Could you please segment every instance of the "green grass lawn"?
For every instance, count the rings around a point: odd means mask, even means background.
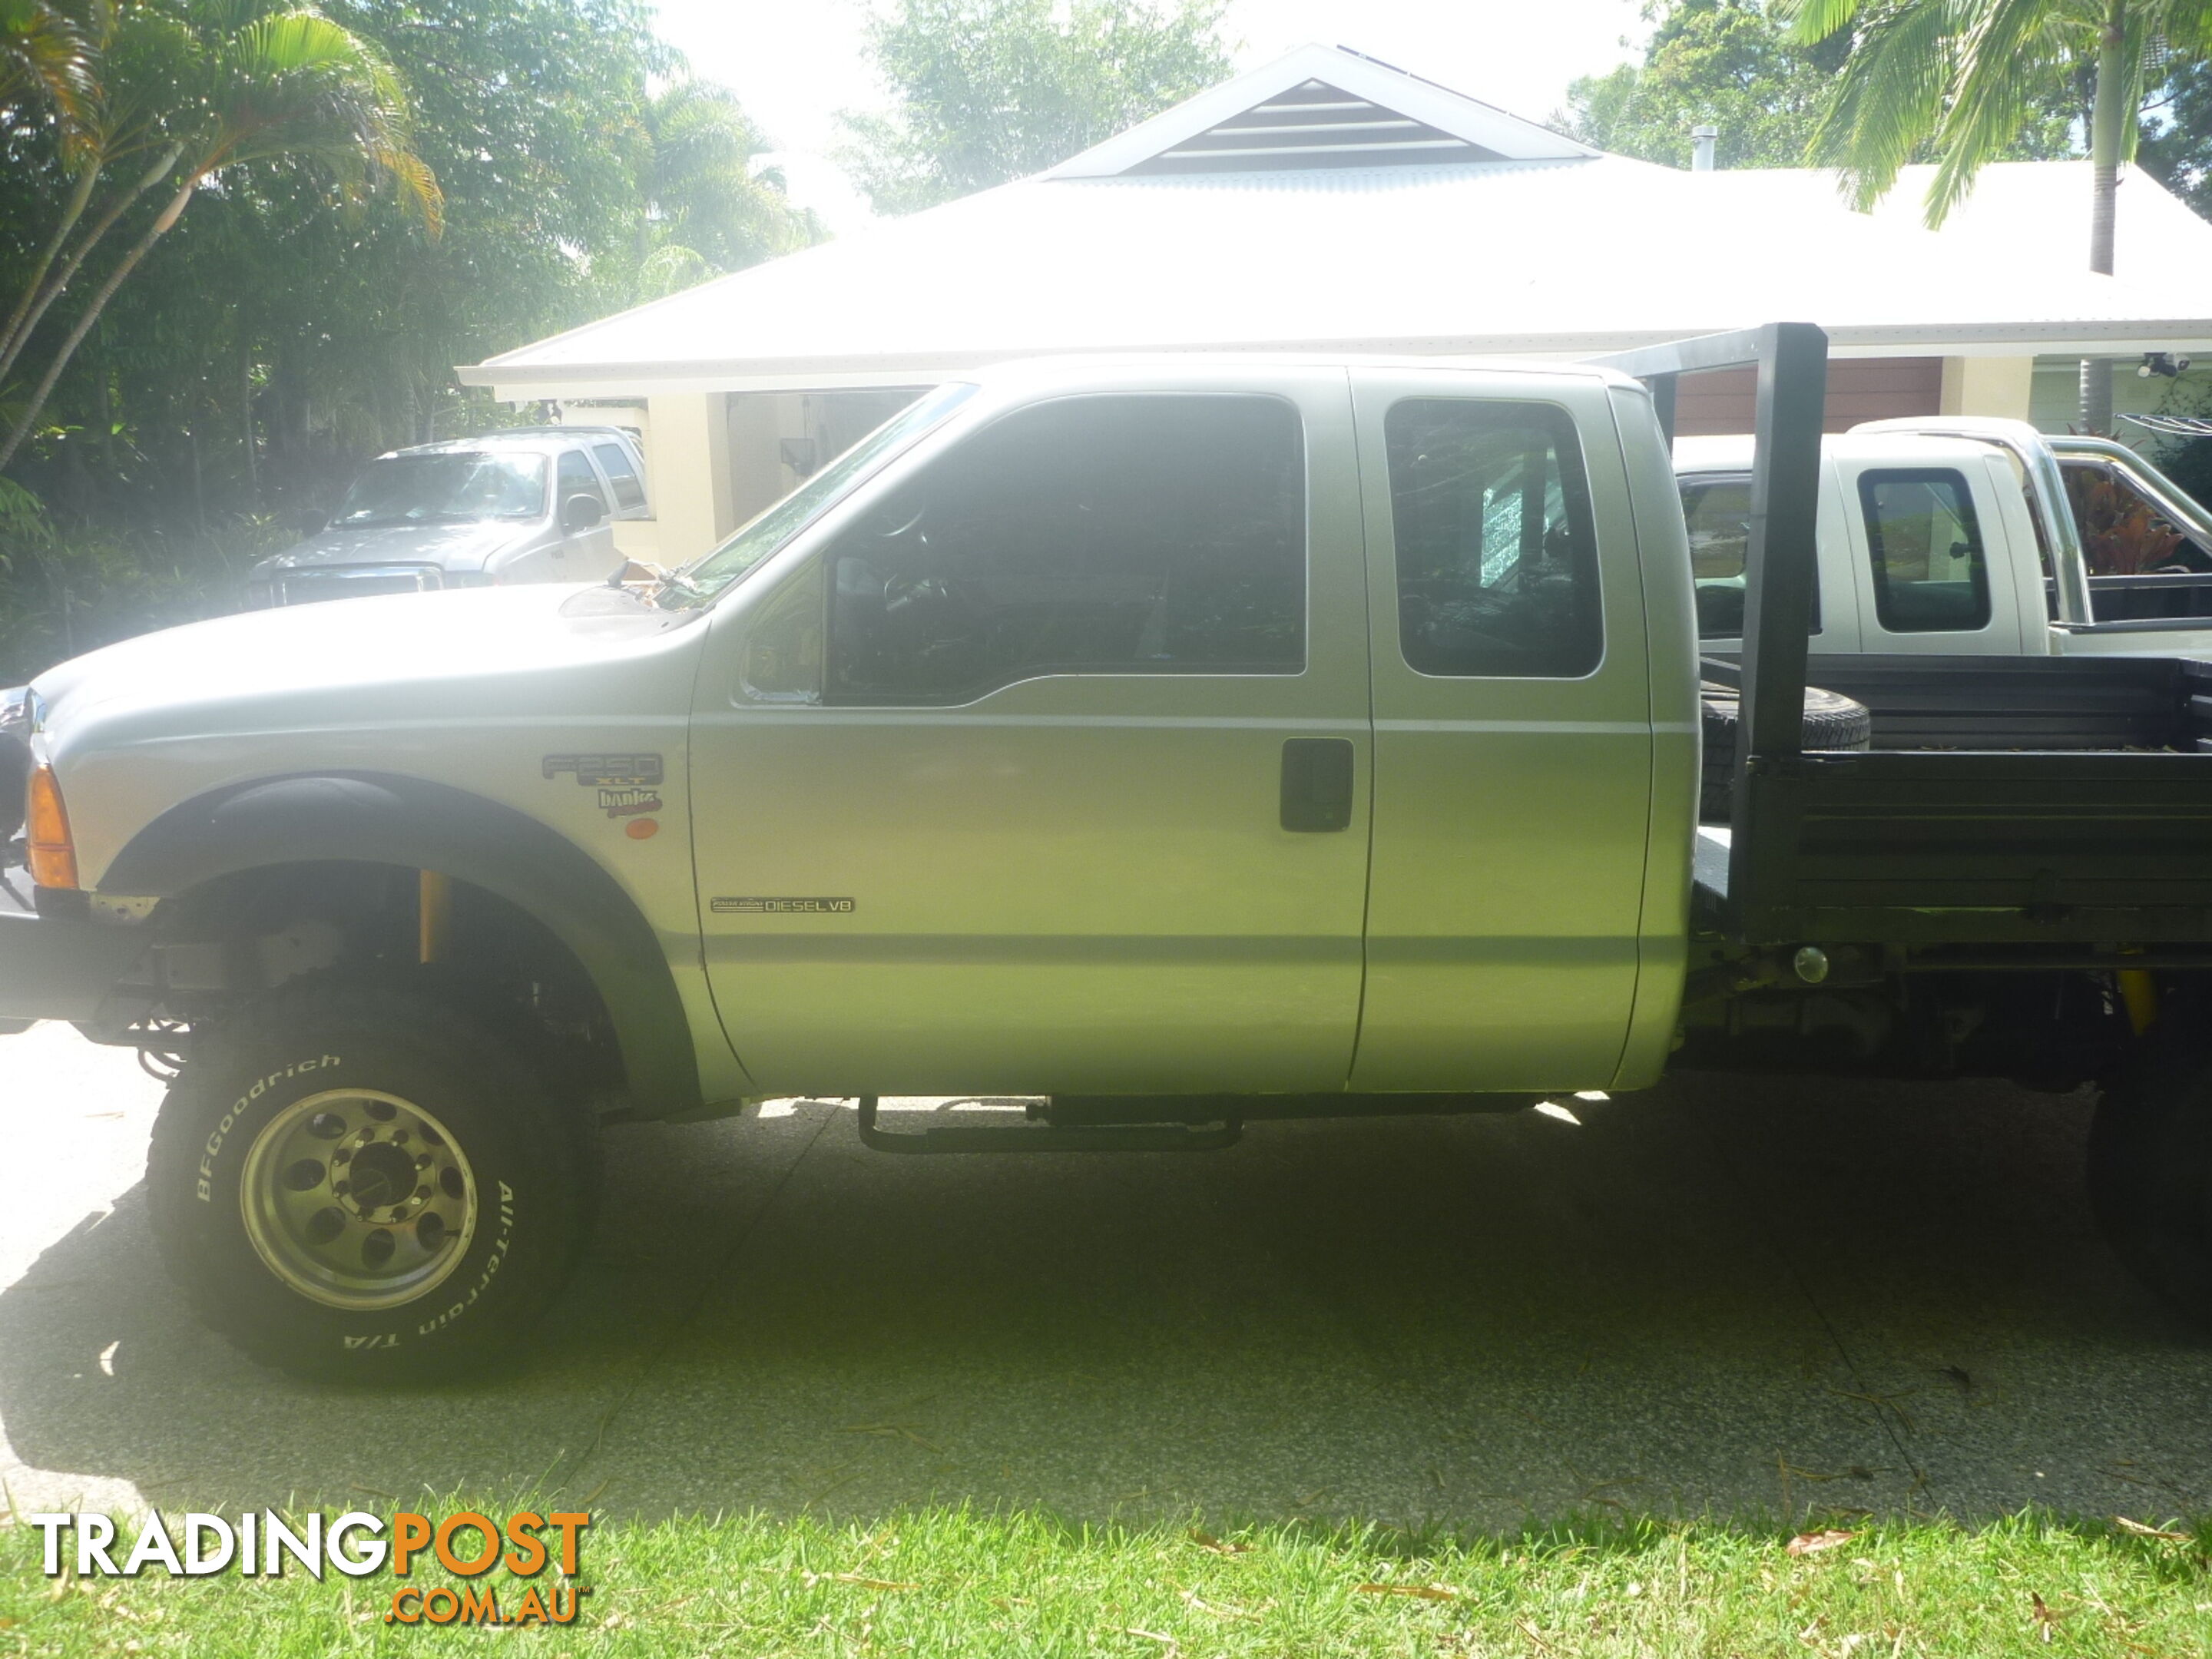
[[[58,1585],[40,1573],[39,1535],[26,1526],[0,1529],[0,1653],[313,1656],[455,1651],[477,1643],[551,1655],[1052,1655],[1208,1659],[1214,1656],[1854,1656],[2212,1655],[2212,1522],[2160,1536],[2031,1515],[1974,1528],[1940,1522],[1812,1528],[1793,1554],[1789,1530],[1710,1523],[1601,1522],[1498,1539],[1270,1526],[1244,1529],[1070,1528],[1040,1517],[940,1510],[911,1511],[865,1525],[744,1518],[595,1524],[585,1534],[577,1581],[593,1589],[568,1626],[500,1632],[385,1623],[394,1585],[447,1583],[434,1566],[410,1577],[171,1580],[156,1568],[141,1577]],[[511,1608],[526,1586],[496,1571],[483,1581]]]

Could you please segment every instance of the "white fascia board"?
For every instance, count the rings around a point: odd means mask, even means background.
[[[745,363],[569,365],[504,368],[490,363],[460,367],[455,373],[464,386],[488,387],[496,401],[509,402],[618,398],[633,398],[677,394],[862,390],[933,386],[1006,357],[979,355],[971,361],[952,362],[940,357],[831,370],[805,364],[775,365]]]
[[[1046,179],[1112,177],[1178,146],[1309,80],[1319,80],[1514,160],[1593,158],[1602,152],[1509,112],[1336,48],[1311,43],[1206,91],[1037,175]]]
[[[676,393],[820,391],[929,386],[1000,362],[1038,356],[1182,356],[1202,350],[1335,357],[1347,355],[1426,357],[1506,356],[1568,359],[1608,353],[1723,329],[1732,325],[1718,319],[1676,330],[1593,329],[1589,331],[1242,342],[1224,346],[1127,343],[1090,351],[1072,349],[919,354],[830,367],[817,361],[535,366],[472,365],[456,371],[463,385],[488,386],[501,401],[665,395]],[[2154,349],[2212,356],[2212,318],[2165,320],[2131,319],[2095,323],[2039,322],[1970,325],[1869,325],[1831,330],[1831,355],[1838,359],[1897,356],[2014,357],[2083,355],[2130,356]]]

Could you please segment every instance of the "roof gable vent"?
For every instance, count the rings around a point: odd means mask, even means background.
[[[1499,153],[1317,79],[1308,79],[1126,170],[1132,174],[1176,174],[1484,161],[1502,159]]]

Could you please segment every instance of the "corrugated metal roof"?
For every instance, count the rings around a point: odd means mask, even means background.
[[[1024,180],[860,233],[492,359],[463,376],[516,397],[775,386],[910,383],[1011,356],[1053,352],[1221,347],[1432,353],[1588,352],[1784,317],[1819,322],[1847,353],[2212,349],[2212,294],[2202,277],[2212,230],[2140,173],[2123,190],[2123,277],[2086,271],[2087,204],[2072,163],[2020,163],[1998,172],[1945,233],[1919,228],[1916,191],[1869,216],[1844,208],[1826,175],[1802,171],[1688,173],[1612,156],[1419,166]],[[2159,261],[2158,244],[2186,247]]]

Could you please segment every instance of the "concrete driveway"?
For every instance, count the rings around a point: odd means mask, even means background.
[[[2032,1503],[2145,1519],[2212,1505],[2212,1351],[2127,1280],[2093,1236],[2078,1175],[2088,1104],[2010,1090],[1686,1079],[1571,1125],[1536,1115],[1256,1126],[1237,1149],[1212,1153],[896,1159],[862,1150],[847,1106],[801,1102],[744,1121],[611,1132],[605,1213],[580,1280],[514,1375],[468,1388],[386,1395],[314,1388],[256,1369],[188,1320],[154,1261],[137,1179],[158,1087],[119,1053],[50,1026],[0,1042],[0,1468],[17,1504],[264,1505],[297,1494],[342,1504],[548,1485],[622,1514],[692,1508],[867,1514],[926,1498],[1046,1505],[1069,1516],[1434,1518],[1504,1526],[1568,1511],[1938,1510],[1981,1516]]]

